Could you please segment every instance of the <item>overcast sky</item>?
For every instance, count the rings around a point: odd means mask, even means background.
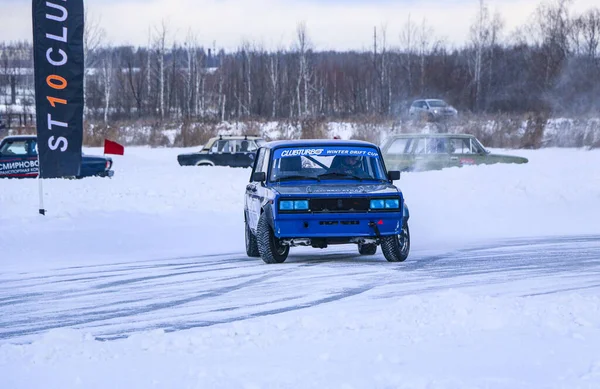
[[[398,45],[401,28],[411,14],[411,20],[419,23],[425,18],[427,24],[433,28],[435,39],[443,38],[450,44],[461,44],[467,40],[469,28],[476,14],[479,0],[94,0],[85,2],[89,15],[100,20],[101,25],[106,31],[106,41],[112,44],[125,44],[144,45],[148,42],[148,28],[159,24],[164,18],[170,29],[170,40],[176,39],[182,42],[191,29],[201,45],[212,46],[215,41],[218,48],[235,49],[245,40],[270,49],[278,47],[289,48],[294,38],[295,29],[298,22],[305,20],[309,37],[316,50],[334,49],[366,49],[372,46],[373,27],[387,26],[387,40],[389,45]],[[0,41],[31,40],[31,0],[0,0]],[[515,27],[525,24],[541,0],[485,0],[491,11],[499,11],[506,24],[505,32],[510,33]],[[598,6],[599,0],[575,0],[572,8],[575,12]]]

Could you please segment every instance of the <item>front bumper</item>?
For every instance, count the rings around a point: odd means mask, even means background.
[[[108,170],[106,171],[105,171],[98,173],[98,176],[103,177],[113,177],[114,175],[114,171],[112,170]]]
[[[380,236],[396,235],[400,233],[403,221],[403,212],[398,212],[338,213],[316,214],[279,214],[274,221],[274,233],[277,238],[356,238],[360,237],[377,239],[378,235],[375,228],[369,224],[374,223],[377,227]]]
[[[194,166],[200,159],[200,155],[188,154],[181,154],[177,156],[178,165],[183,166]]]

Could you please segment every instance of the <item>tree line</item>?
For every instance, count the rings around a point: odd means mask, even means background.
[[[294,40],[287,49],[267,50],[252,42],[243,42],[236,50],[228,52],[200,46],[192,33],[180,42],[171,38],[171,26],[165,23],[150,28],[147,46],[114,46],[106,42],[101,26],[93,20],[86,20],[85,43],[85,114],[87,119],[106,122],[137,119],[202,121],[206,120],[283,119],[321,118],[340,119],[368,116],[395,118],[404,115],[413,100],[419,98],[443,98],[462,112],[481,113],[512,113],[539,112],[557,115],[588,115],[600,111],[600,9],[595,7],[577,15],[571,11],[572,0],[556,0],[540,4],[528,24],[508,33],[501,14],[491,14],[485,0],[481,0],[473,18],[468,41],[459,47],[453,47],[435,36],[434,28],[424,20],[417,22],[408,17],[399,37],[388,36],[386,26],[374,26],[371,51],[319,51],[314,48],[307,25],[300,22],[296,27]],[[33,50],[29,42],[0,43],[0,99],[0,104],[33,110]]]

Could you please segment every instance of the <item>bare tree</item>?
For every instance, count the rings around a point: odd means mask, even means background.
[[[110,108],[112,87],[113,87],[113,57],[109,47],[109,55],[102,60],[102,78],[104,101],[104,116],[103,120],[106,125],[108,122]]]
[[[416,39],[418,28],[412,21],[409,13],[407,21],[402,30],[400,37],[401,47],[404,52],[403,58],[405,58],[403,62],[403,66],[407,74],[408,88],[408,95],[413,97],[414,89],[413,85],[412,60],[413,54],[415,53]]]
[[[88,12],[86,12],[84,16],[84,31],[83,35],[84,57],[83,93],[84,95],[84,118],[87,110],[86,107],[86,102],[87,80],[90,73],[90,68],[94,68],[99,65],[99,61],[95,53],[103,45],[106,34],[105,30],[101,27],[100,18],[93,14]]]
[[[141,117],[143,109],[143,99],[144,89],[143,87],[145,83],[146,73],[148,70],[143,64],[142,50],[138,49],[135,53],[125,59],[126,63],[126,72],[128,87],[135,102],[138,117]],[[136,57],[141,66],[136,67]],[[149,54],[146,50],[146,56],[149,57]]]
[[[17,102],[17,84],[19,69],[17,65],[18,49],[17,47],[3,45],[0,49],[0,59],[2,63],[2,68],[0,81],[4,78],[10,89],[10,98],[3,102],[9,105],[15,105]],[[0,86],[2,86],[5,82],[0,82]]]
[[[476,109],[480,109],[481,89],[481,79],[483,54],[484,48],[487,44],[489,39],[487,26],[489,17],[487,6],[484,0],[479,0],[479,8],[475,24],[471,26],[471,38],[475,48],[475,57],[474,76],[475,92],[474,105]]]
[[[381,58],[379,68],[379,78],[380,100],[380,113],[385,114],[389,114],[390,112],[392,95],[391,83],[389,79],[389,63],[388,59],[387,36],[387,25],[383,25],[381,28],[381,41],[380,45],[381,49]]]
[[[563,63],[569,55],[572,23],[569,12],[569,7],[573,0],[553,0],[553,1],[540,4],[536,9],[533,22],[529,29],[531,35],[535,38],[542,49],[545,60],[544,73],[544,83],[547,88],[551,86],[553,80],[560,72]]]
[[[152,54],[152,34],[150,26],[148,29],[148,45],[147,43],[148,53],[146,59],[146,90],[147,88],[146,97],[149,100],[151,97],[151,88],[152,84],[151,80],[152,72],[151,68]],[[146,105],[150,105],[150,101],[146,101]]]
[[[242,74],[243,83],[246,94],[246,100],[244,105],[243,103],[245,116],[250,116],[252,107],[253,100],[252,87],[252,65],[253,49],[249,41],[245,41],[242,46],[242,50],[243,64],[242,62],[243,76]]]
[[[493,17],[490,24],[489,29],[489,44],[488,51],[489,55],[488,70],[488,90],[488,94],[492,93],[492,86],[494,78],[495,67],[495,47],[499,44],[501,32],[504,27],[504,21],[501,16],[497,11]],[[486,98],[486,104],[485,109],[489,108],[488,107],[488,102]]]
[[[432,42],[433,28],[427,25],[426,19],[424,18],[419,28],[417,37],[418,41],[419,54],[420,60],[420,92],[422,96],[425,92],[426,78],[426,59],[430,49]]]
[[[309,92],[308,84],[309,80],[308,57],[308,52],[310,48],[310,43],[308,35],[306,23],[304,21],[297,24],[296,35],[297,40],[296,43],[297,47],[296,47],[299,63],[299,67],[296,88],[296,100],[298,107],[298,116],[301,117],[308,114],[308,90]],[[302,88],[304,93],[304,101],[302,106],[301,92]]]
[[[206,113],[206,74],[205,63],[206,57],[203,51],[199,50],[196,50],[195,56],[196,76],[195,81],[195,85],[196,105],[195,114],[201,113],[203,117]]]
[[[575,19],[574,24],[575,31],[574,32],[574,38],[579,49],[578,51],[590,59],[596,59],[600,54],[599,50],[600,46],[600,8],[594,8],[587,11]]]
[[[272,102],[271,117],[274,118],[277,116],[277,112],[279,105],[279,78],[280,60],[281,52],[280,50],[270,57],[269,71],[269,75],[270,85],[272,89]]]
[[[165,61],[167,42],[169,31],[166,21],[162,19],[160,26],[154,27],[153,46],[157,56],[158,64],[158,101],[160,118],[163,120],[165,116],[165,100],[164,102],[165,94]]]
[[[191,30],[188,33],[186,40],[184,44],[186,57],[186,71],[183,78],[184,78],[183,86],[184,90],[183,100],[183,105],[185,109],[184,115],[188,118],[197,114],[198,104],[198,91],[199,87],[198,82],[198,68],[197,57],[195,52],[197,47],[197,39]]]

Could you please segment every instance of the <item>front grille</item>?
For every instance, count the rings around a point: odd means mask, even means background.
[[[328,212],[369,212],[370,201],[369,198],[317,198],[310,200],[310,210],[313,212],[327,213]]]
[[[359,225],[360,223],[360,221],[356,220],[345,220],[341,221],[320,221],[319,224],[322,225],[328,226],[343,225]]]
[[[329,225],[327,226],[334,225],[338,225],[339,223],[339,221],[320,221],[319,224],[322,225]]]

